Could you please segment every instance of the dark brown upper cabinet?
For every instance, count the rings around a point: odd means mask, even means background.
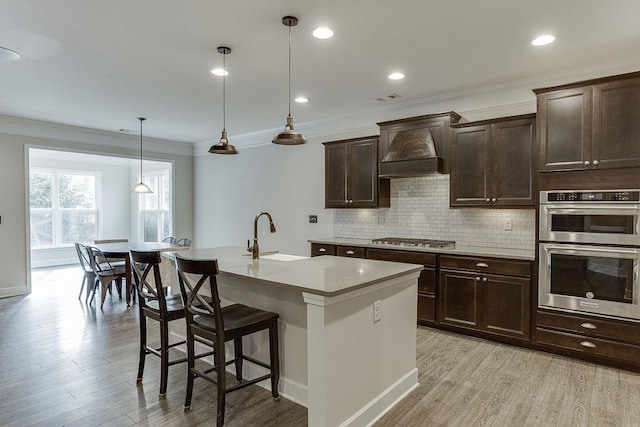
[[[378,157],[378,161],[381,162],[385,159],[394,140],[399,133],[407,131],[428,130],[429,137],[433,140],[435,147],[437,157],[442,159],[443,164],[440,173],[449,173],[449,147],[451,139],[451,132],[450,125],[459,121],[461,117],[456,113],[451,111],[449,112],[426,115],[384,122],[378,123],[380,131]]]
[[[339,141],[325,142],[325,208],[367,208],[390,207],[389,179],[378,179],[378,136],[373,136]]]
[[[534,154],[535,128],[535,114],[523,115],[452,125],[453,133],[451,146],[450,183],[450,207],[529,207],[535,205],[535,158]]]
[[[538,127],[539,137],[540,171],[555,171],[620,168],[640,166],[640,73],[626,74],[554,87],[533,90],[537,96]]]

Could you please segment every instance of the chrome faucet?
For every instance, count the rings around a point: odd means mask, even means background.
[[[259,259],[258,231],[258,222],[259,218],[263,215],[267,216],[269,221],[270,231],[272,233],[277,232],[271,216],[268,212],[261,212],[255,217],[254,222],[254,231],[253,246],[250,246],[250,240],[248,240],[247,245],[247,251],[252,253],[252,259]]]

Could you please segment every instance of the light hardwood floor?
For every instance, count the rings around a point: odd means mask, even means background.
[[[88,426],[109,425],[212,425],[215,414],[215,398],[212,385],[201,380],[195,383],[192,411],[185,413],[182,408],[185,382],[184,365],[171,366],[167,398],[158,399],[159,359],[148,356],[143,386],[136,386],[138,332],[136,307],[128,311],[124,302],[115,295],[108,297],[103,311],[78,301],[77,294],[82,275],[77,267],[33,270],[33,292],[29,297],[0,298],[0,425]],[[417,329],[419,387],[380,420],[376,426],[640,426],[640,375],[548,354],[422,327]],[[303,426],[307,424],[306,408],[284,399],[274,403],[268,391],[257,387],[250,387],[228,395],[226,421],[228,426]],[[159,337],[154,322],[150,322],[150,340]]]

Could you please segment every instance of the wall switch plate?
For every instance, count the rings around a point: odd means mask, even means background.
[[[314,224],[318,222],[318,216],[316,215],[309,215],[309,223],[314,223]]]
[[[371,226],[372,225],[379,225],[379,216],[377,211],[375,211],[371,214],[372,216]]]
[[[376,300],[378,301],[375,301],[373,306],[374,314],[374,323],[376,323],[380,321],[382,316],[382,304],[381,300]]]
[[[504,221],[503,230],[506,231],[512,231],[513,227],[513,223],[512,218],[505,218]]]

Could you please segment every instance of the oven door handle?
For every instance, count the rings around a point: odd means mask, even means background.
[[[581,206],[546,205],[544,208],[548,213],[552,213],[582,215],[596,214],[600,213],[604,214],[608,214],[615,210],[617,215],[640,215],[640,205],[627,205],[623,206],[617,205],[600,205],[587,207]]]
[[[545,251],[550,252],[561,253],[565,253],[569,254],[581,252],[597,252],[602,253],[602,252],[622,254],[632,255],[636,255],[640,254],[640,252],[638,249],[626,248],[621,248],[590,246],[562,245],[546,244],[544,246]]]

